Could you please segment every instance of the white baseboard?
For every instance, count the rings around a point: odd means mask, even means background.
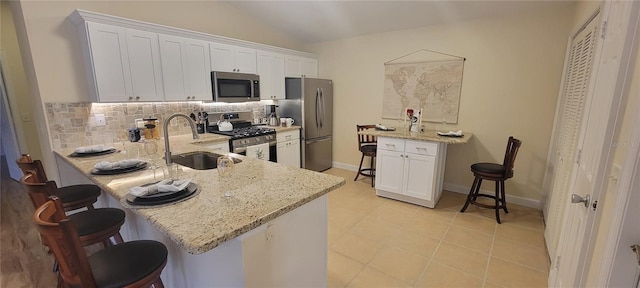
[[[511,203],[527,207],[538,209],[542,209],[541,201],[512,195],[506,194],[507,199],[507,203]],[[459,193],[467,196],[471,187],[469,186],[460,185],[447,183],[443,183],[443,190]],[[336,168],[343,169],[351,171],[358,171],[358,166],[337,162],[333,162],[332,165]],[[492,195],[496,192],[494,191],[481,190],[481,193]]]

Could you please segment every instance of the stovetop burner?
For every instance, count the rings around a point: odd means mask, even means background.
[[[253,137],[258,137],[256,136],[275,134],[275,129],[271,128],[251,126],[251,122],[239,121],[235,122],[232,122],[234,129],[230,131],[219,131],[217,125],[207,127],[207,132],[222,135],[229,136],[233,139],[239,139]]]

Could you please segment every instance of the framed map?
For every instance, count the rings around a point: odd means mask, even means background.
[[[422,121],[457,123],[459,107],[464,60],[455,60],[409,63],[385,64],[385,72],[382,117],[388,119],[398,119],[403,117],[405,108],[410,108],[416,111],[423,109]]]

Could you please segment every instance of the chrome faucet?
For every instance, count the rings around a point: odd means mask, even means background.
[[[168,128],[170,121],[174,118],[179,116],[185,118],[189,123],[192,131],[193,139],[199,139],[197,132],[196,126],[193,120],[189,116],[179,113],[177,113],[170,116],[164,121],[163,128],[163,132],[165,148],[165,161],[166,165],[172,164],[170,147],[169,143]]]

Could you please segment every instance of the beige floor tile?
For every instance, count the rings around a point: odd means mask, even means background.
[[[506,261],[491,256],[487,276],[487,281],[491,282],[504,287],[547,287],[548,273],[543,272],[519,265],[515,263]]]
[[[347,230],[351,228],[358,223],[366,217],[364,215],[352,212],[348,208],[340,207],[330,207],[328,213],[328,225],[331,227],[335,227],[343,230]]]
[[[480,217],[466,213],[458,213],[452,224],[454,225],[462,227],[476,231],[488,234],[494,234],[497,223],[493,220]]]
[[[489,254],[493,238],[493,235],[475,231],[460,226],[452,225],[446,234],[443,240],[464,247],[484,253]]]
[[[337,228],[331,225],[329,225],[328,228],[328,246],[330,246],[333,244],[343,236],[345,235],[347,231],[344,229]]]
[[[455,192],[443,191],[441,198],[436,205],[436,209],[443,209],[455,211],[459,211],[463,206],[466,200],[466,194],[456,193]]]
[[[371,218],[367,218],[352,227],[350,232],[354,234],[359,235],[368,239],[380,242],[385,242],[387,241],[398,232],[400,226],[392,224]]]
[[[414,212],[420,209],[423,206],[420,206],[413,204],[401,201],[390,199],[386,199],[390,201],[384,201],[384,206],[391,207],[404,211],[410,211]]]
[[[502,215],[503,223],[516,225],[527,229],[531,229],[540,232],[544,232],[544,220],[541,211],[532,209],[532,208],[513,205],[515,206],[509,208],[510,213]]]
[[[415,209],[400,209],[396,207],[382,205],[379,207],[369,215],[370,218],[378,220],[392,224],[397,226],[401,226],[412,218],[416,211]]]
[[[364,265],[352,259],[340,254],[330,250],[328,253],[328,287],[346,287],[349,282],[361,271]]]
[[[484,277],[486,265],[488,261],[489,255],[466,248],[445,242],[442,242],[433,256],[432,261],[447,265],[465,272],[475,277],[481,278]]]
[[[365,267],[347,287],[354,288],[362,287],[365,288],[374,288],[378,287],[383,288],[406,287],[411,287],[411,285],[402,281],[377,270],[369,267]]]
[[[365,264],[369,262],[377,252],[383,245],[382,243],[365,238],[351,233],[348,233],[342,237],[334,243],[330,248],[334,251],[351,258],[361,263]]]
[[[370,262],[369,266],[396,278],[409,283],[414,283],[423,271],[427,263],[428,259],[417,255],[417,254],[389,246],[386,246],[381,249],[378,252]]]
[[[433,254],[441,241],[440,239],[430,237],[419,234],[411,231],[401,230],[402,231],[393,236],[391,240],[387,244],[391,246],[406,250],[419,255],[423,257],[429,258],[433,256]]]
[[[352,212],[362,214],[366,216],[370,215],[374,211],[384,203],[377,200],[371,199],[366,199],[362,197],[353,197],[343,200],[339,205],[348,209]]]
[[[497,226],[495,236],[497,237],[507,239],[516,242],[528,245],[535,247],[544,249],[545,246],[543,232],[527,229],[516,225],[505,223]]]
[[[450,225],[448,223],[436,220],[430,219],[426,219],[417,215],[416,215],[402,227],[401,231],[408,231],[416,233],[425,236],[436,237],[434,238],[442,239]]]
[[[484,285],[484,288],[506,288],[503,286],[501,286],[497,284],[487,281],[486,281]]]
[[[430,220],[435,220],[447,223],[451,223],[455,217],[458,212],[450,210],[443,209],[421,208],[416,212],[415,217],[418,217]]]
[[[492,256],[520,264],[532,268],[539,270],[543,272],[548,271],[549,267],[549,263],[546,250],[544,249],[526,245],[501,238],[496,237],[493,244]]]
[[[435,262],[431,262],[426,269],[424,273],[416,283],[415,287],[438,287],[436,288],[445,287],[482,287],[482,278],[472,276],[454,268]]]

